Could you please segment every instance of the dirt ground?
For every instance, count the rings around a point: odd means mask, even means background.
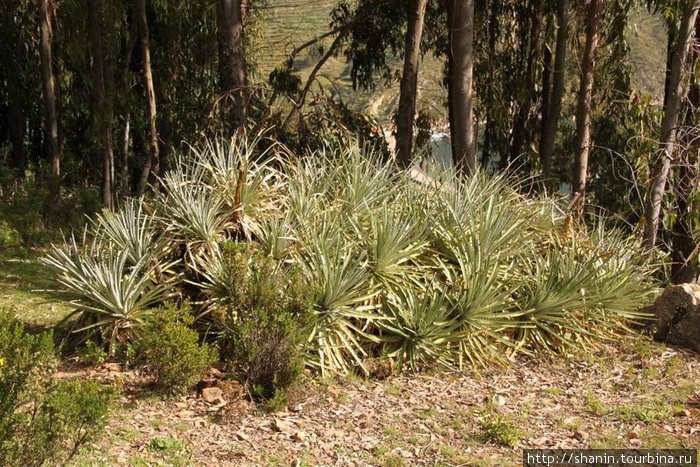
[[[224,401],[207,404],[199,393],[168,399],[156,397],[147,389],[149,380],[146,368],[125,370],[115,363],[91,368],[68,362],[61,375],[65,377],[81,377],[120,382],[125,392],[101,442],[84,449],[75,465],[386,465],[519,465],[524,448],[697,448],[700,444],[700,360],[698,356],[636,337],[596,353],[562,356],[548,360],[522,358],[509,367],[449,374],[393,376],[385,379],[342,378],[315,380],[309,375],[284,410],[269,414],[262,405],[249,402],[236,382],[219,381]]]

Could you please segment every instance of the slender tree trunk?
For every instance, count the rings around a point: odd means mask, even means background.
[[[454,61],[454,55],[448,48],[447,53],[446,86],[447,94],[448,123],[450,131],[451,133],[453,128],[455,128],[454,107],[452,104],[454,97],[454,86],[453,81],[455,64]],[[443,5],[446,11],[448,25],[453,24],[453,15],[452,0],[444,0]],[[450,137],[450,147],[453,166],[456,166],[458,162],[456,157],[457,153],[454,137]]]
[[[46,135],[48,150],[48,159],[50,163],[51,173],[54,177],[60,176],[60,166],[58,136],[58,127],[56,111],[56,97],[54,87],[54,81],[52,67],[52,52],[51,48],[52,40],[51,20],[49,14],[49,0],[39,0],[40,28],[40,55],[43,93],[46,112]],[[58,189],[57,185],[54,189]]]
[[[560,116],[563,96],[565,88],[565,62],[568,22],[568,10],[569,4],[568,0],[559,0],[557,6],[557,17],[558,25],[552,87],[549,110],[543,119],[541,140],[540,147],[540,160],[545,178],[549,177],[551,169],[555,135],[557,130],[558,121]]]
[[[676,219],[671,232],[671,257],[672,261],[671,280],[674,284],[687,283],[697,283],[700,275],[700,271],[693,263],[693,257],[698,254],[699,243],[693,233],[693,224],[698,215],[700,203],[692,199],[692,194],[697,192],[700,187],[700,169],[698,165],[700,149],[696,143],[685,150],[685,156],[678,168],[675,195],[675,204],[674,208]]]
[[[87,0],[88,24],[88,33],[91,47],[92,63],[93,97],[92,95],[93,122],[97,129],[94,143],[100,148],[102,172],[102,200],[106,208],[114,209],[113,186],[113,163],[111,117],[111,106],[107,101],[107,87],[111,84],[105,81],[106,71],[103,41],[103,28],[101,22],[101,16],[103,12],[102,2],[98,0]]]
[[[408,27],[406,33],[403,72],[400,84],[400,90],[398,112],[396,123],[397,130],[396,135],[396,156],[398,164],[403,167],[408,167],[412,159],[412,147],[413,129],[417,91],[417,83],[420,46],[424,23],[425,12],[428,0],[410,0],[407,4]]]
[[[700,0],[693,0],[687,10],[683,13],[677,38],[670,56],[670,75],[668,89],[666,95],[665,112],[662,124],[660,144],[656,162],[651,176],[649,193],[645,205],[645,222],[643,236],[645,246],[652,248],[656,243],[656,239],[662,202],[665,191],[676,139],[676,132],[681,106],[683,90],[683,71],[686,63],[693,34],[693,30],[700,6]]]
[[[453,156],[457,166],[465,173],[471,173],[476,169],[475,132],[473,104],[473,46],[474,24],[474,0],[452,0],[450,4],[452,21],[449,25],[449,40],[450,54],[453,59],[451,82],[452,89],[450,105],[453,113],[453,125],[451,129],[451,136],[455,152]]]
[[[140,176],[137,186],[137,192],[139,195],[145,192],[150,175],[158,176],[160,169],[159,144],[158,132],[156,123],[157,113],[156,100],[151,65],[149,38],[149,33],[145,5],[145,0],[136,0],[136,12],[141,46],[142,64],[145,82],[149,123],[149,151],[147,159]]]
[[[700,133],[697,123],[698,112],[700,112],[700,86],[695,73],[691,73],[691,77],[683,123],[686,130],[683,139],[682,157],[678,165],[674,190],[674,202],[675,220],[671,233],[671,256],[672,260],[671,281],[676,284],[685,283],[698,283],[700,279],[700,268],[694,255],[700,255],[700,245],[697,234],[694,234],[694,225],[700,215],[700,201],[693,195],[700,192]],[[700,32],[700,14],[696,17],[695,26],[695,36],[694,45],[691,49],[692,55],[689,59],[690,69],[694,69],[698,62],[698,51]]]
[[[227,96],[223,100],[223,109],[224,127],[226,134],[230,136],[240,132],[244,133],[247,121],[247,107],[246,88],[247,84],[243,18],[245,13],[246,2],[242,0],[217,0],[217,23],[218,31],[217,38],[219,54],[219,83],[221,92]]]
[[[127,93],[129,89],[129,73],[131,60],[138,35],[138,21],[137,16],[136,7],[134,4],[131,10],[130,33],[130,38],[122,64],[121,75],[121,79],[120,83],[124,92]],[[124,117],[124,126],[122,130],[121,159],[119,169],[126,177],[128,187],[129,159],[129,149],[131,137],[131,114],[128,108]]]
[[[552,91],[551,87],[552,71],[552,54],[548,44],[545,43],[543,58],[542,85],[542,95],[541,118],[541,122],[544,123],[550,111],[551,101],[551,95]],[[541,141],[541,133],[540,135],[540,143]]]
[[[488,50],[488,58],[489,64],[488,68],[489,78],[489,83],[486,89],[486,102],[494,103],[494,88],[496,45],[499,27],[498,1],[488,1],[489,14],[489,18],[487,22]],[[482,156],[482,166],[487,167],[492,155],[492,146],[496,128],[495,119],[490,105],[484,110],[486,114],[486,121],[483,141]]]
[[[526,129],[529,116],[532,105],[532,101],[535,90],[535,81],[534,66],[539,49],[539,41],[542,24],[544,9],[544,0],[535,0],[533,7],[533,11],[529,42],[529,53],[527,58],[523,96],[519,110],[514,120],[512,145],[511,146],[509,162],[516,160],[520,156],[522,149],[526,134]]]
[[[603,0],[591,0],[589,7],[586,30],[586,39],[583,58],[580,86],[576,110],[575,160],[573,175],[573,195],[578,197],[578,207],[581,212],[585,201],[585,193],[588,170],[588,161],[591,143],[590,129],[591,125],[592,101],[596,52],[598,41],[598,33],[603,4]]]
[[[171,158],[173,143],[173,127],[171,113],[171,111],[166,105],[161,114],[159,130],[160,142],[160,160],[161,172],[163,172],[170,169],[172,165],[171,162]]]

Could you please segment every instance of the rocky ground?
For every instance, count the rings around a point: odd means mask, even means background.
[[[88,367],[68,362],[61,375],[122,382],[124,394],[102,441],[82,451],[76,465],[436,465],[518,465],[524,448],[696,448],[700,443],[700,359],[696,355],[636,337],[592,354],[583,353],[545,360],[521,359],[509,367],[473,372],[433,375],[395,376],[382,379],[306,379],[285,409],[270,414],[263,406],[248,401],[239,385],[220,378],[217,390],[201,392],[170,399],[157,398],[148,389],[147,369],[125,371],[117,364]]]

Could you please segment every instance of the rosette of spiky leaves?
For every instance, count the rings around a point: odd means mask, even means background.
[[[328,164],[327,158],[324,153],[316,153],[306,157],[294,158],[285,165],[288,183],[285,187],[286,193],[285,205],[284,209],[291,214],[298,224],[308,220],[322,209],[323,202],[333,197],[326,195],[327,190],[331,187],[332,173],[338,168]]]
[[[568,346],[582,345],[592,337],[586,300],[586,290],[594,283],[596,271],[585,262],[580,262],[561,251],[551,251],[545,256],[536,256],[532,258],[524,258],[522,272],[525,278],[517,292],[517,305],[522,313],[513,322],[513,339],[519,347],[549,351],[560,351]]]
[[[63,320],[64,324],[69,322],[74,318],[78,318],[72,325],[72,333],[82,333],[83,341],[95,335],[103,342],[108,343],[110,354],[114,354],[117,344],[132,342],[136,337],[150,311],[151,307],[164,301],[171,295],[171,288],[177,276],[168,276],[158,282],[154,268],[153,255],[147,254],[139,259],[133,266],[129,267],[129,251],[106,248],[94,241],[82,251],[73,236],[61,247],[54,246],[40,261],[52,270],[61,292],[67,295],[69,303],[77,309]],[[162,269],[168,270],[173,264],[165,264]]]
[[[91,221],[92,226],[91,231],[97,242],[102,244],[111,246],[127,253],[129,267],[133,266],[143,257],[150,256],[161,262],[167,251],[167,241],[156,217],[148,212],[144,207],[143,199],[127,199],[115,213],[105,209]]]
[[[261,151],[259,150],[262,133],[250,139],[238,137],[229,142],[219,139],[213,142],[209,141],[201,148],[192,148],[194,159],[204,172],[203,180],[214,193],[223,200],[224,216],[249,239],[252,230],[259,226],[260,215],[273,207],[279,187],[282,183],[282,173],[272,168],[279,161],[275,151],[279,150],[279,145],[271,145]]]
[[[518,260],[523,251],[529,251],[528,228],[531,216],[529,210],[518,210],[518,195],[500,178],[493,180],[485,178],[483,174],[478,173],[465,181],[453,180],[447,185],[440,187],[434,209],[433,245],[442,254],[434,259],[451,289],[450,295],[462,333],[461,346],[461,358],[484,366],[485,362],[503,359],[503,345],[509,343],[502,334],[519,312],[512,304],[514,291],[522,278],[517,271]]]
[[[224,201],[211,186],[207,186],[203,178],[203,171],[200,167],[182,160],[177,164],[177,168],[165,174],[162,178],[163,193],[158,200],[158,209],[160,221],[165,227],[170,237],[185,247],[184,259],[187,266],[194,264],[197,257],[223,239],[229,224],[224,213]]]
[[[460,325],[452,313],[454,305],[450,303],[445,290],[438,290],[430,285],[424,292],[409,288],[394,288],[388,291],[384,300],[381,311],[384,319],[378,320],[377,325],[381,332],[371,338],[382,344],[387,356],[395,358],[397,363],[397,370],[401,370],[406,363],[414,372],[423,367],[452,367],[457,349],[455,343],[460,340]]]
[[[294,214],[288,211],[282,216],[278,215],[274,212],[260,217],[258,225],[253,230],[256,238],[264,252],[279,260],[289,258],[291,254],[291,249],[297,239],[296,231],[298,227]]]
[[[587,323],[597,339],[614,338],[627,330],[629,325],[650,318],[639,310],[641,304],[650,303],[660,284],[654,277],[660,265],[658,261],[647,255],[640,255],[641,239],[610,227],[601,221],[590,227],[578,226],[579,231],[568,240],[567,244],[560,240],[568,253],[594,271],[593,279],[584,289],[587,307]]]
[[[391,162],[382,160],[379,154],[368,152],[359,143],[355,142],[342,150],[328,155],[327,162],[334,169],[326,172],[327,176],[328,188],[325,193],[331,199],[339,202],[344,213],[351,213],[358,208],[369,209],[381,205],[390,200],[397,187],[401,185],[401,179],[406,179],[406,173],[397,171]]]
[[[366,216],[355,220],[354,225],[357,237],[361,238],[367,250],[369,268],[377,280],[391,286],[408,287],[420,282],[423,272],[419,263],[419,259],[428,245],[426,219],[410,204],[403,200],[390,204],[384,204],[368,212]]]
[[[298,255],[298,259],[310,281],[316,290],[315,305],[315,313],[317,317],[308,337],[310,353],[307,363],[320,369],[321,373],[346,373],[353,363],[364,369],[362,361],[366,353],[363,343],[366,339],[362,328],[368,320],[377,318],[376,314],[370,312],[376,307],[371,301],[378,291],[372,286],[366,256],[362,250],[351,245],[340,235],[332,235],[332,229],[320,230],[330,235],[310,235],[306,237],[304,244]]]

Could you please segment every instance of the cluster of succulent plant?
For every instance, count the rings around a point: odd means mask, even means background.
[[[93,331],[110,344],[137,339],[143,319],[158,302],[187,295],[202,318],[216,324],[215,317],[227,304],[230,283],[235,281],[223,263],[222,245],[227,242],[244,243],[274,260],[282,272],[293,264],[308,285],[314,318],[304,322],[306,364],[323,372],[363,371],[366,358],[384,355],[392,357],[399,368],[454,367],[508,359],[519,352],[560,351],[569,346],[593,345],[627,331],[630,324],[642,317],[636,309],[653,293],[655,266],[639,254],[637,239],[598,222],[594,225],[571,223],[560,198],[525,196],[507,176],[479,171],[468,177],[453,172],[431,173],[417,181],[410,170],[400,170],[357,144],[336,145],[304,155],[293,155],[272,144],[260,151],[260,139],[245,141],[208,143],[179,158],[175,168],[160,179],[160,189],[151,197],[124,201],[117,213],[105,212],[87,225],[81,245],[74,238],[55,248],[43,259],[76,307],[76,331]],[[257,266],[251,261],[246,272],[253,275]]]

